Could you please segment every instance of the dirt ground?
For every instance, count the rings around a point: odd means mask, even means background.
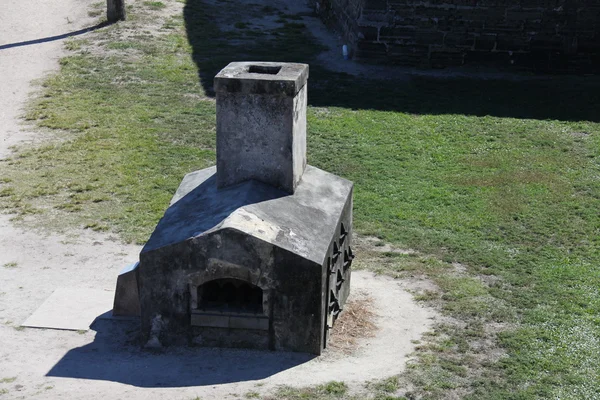
[[[87,332],[23,328],[19,325],[39,307],[54,290],[61,287],[91,288],[113,290],[118,270],[136,260],[141,247],[124,244],[113,236],[80,230],[62,236],[52,232],[27,230],[12,223],[9,215],[0,215],[0,398],[86,399],[154,399],[231,398],[242,397],[249,391],[265,393],[282,384],[297,386],[311,385],[340,379],[355,387],[368,380],[386,377],[401,372],[416,340],[432,326],[436,313],[416,304],[407,290],[412,286],[408,283],[359,271],[352,276],[352,298],[372,297],[377,329],[373,337],[358,340],[358,349],[350,354],[329,351],[319,359],[300,354],[258,352],[241,350],[185,348],[168,348],[158,353],[142,350],[136,340],[136,321],[97,320]],[[5,0],[0,18],[0,159],[9,156],[13,144],[44,139],[18,118],[33,88],[31,82],[58,68],[58,60],[63,53],[62,35],[95,25],[87,13],[93,0]]]

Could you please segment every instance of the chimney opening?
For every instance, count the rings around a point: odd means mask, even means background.
[[[253,65],[249,66],[249,73],[266,74],[275,75],[279,73],[282,67],[280,66],[266,66],[256,65]]]

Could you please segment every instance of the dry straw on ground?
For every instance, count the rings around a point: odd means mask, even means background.
[[[359,340],[364,338],[373,337],[377,327],[374,322],[376,315],[373,311],[373,299],[365,295],[361,295],[354,299],[348,301],[343,312],[335,323],[331,333],[329,347],[333,349],[347,353],[351,353],[359,347]]]

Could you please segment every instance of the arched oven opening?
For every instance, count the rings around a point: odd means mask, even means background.
[[[207,281],[199,285],[191,285],[191,325],[200,327],[255,330],[265,331],[269,329],[269,308],[268,304],[269,294],[260,287],[244,280],[232,278],[223,278]]]
[[[263,289],[248,282],[236,279],[216,279],[205,283],[197,287],[197,309],[201,311],[210,312],[253,314],[263,314]]]

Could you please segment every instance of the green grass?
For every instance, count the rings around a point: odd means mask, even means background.
[[[262,397],[264,400],[273,400],[277,399],[286,400],[302,400],[306,399],[317,400],[335,400],[339,399],[352,400],[407,400],[407,398],[402,396],[396,396],[395,393],[400,389],[398,377],[391,377],[380,381],[367,383],[364,388],[358,388],[354,394],[351,394],[348,385],[343,382],[331,381],[324,384],[310,387],[296,388],[286,386],[282,386],[272,394]]]
[[[163,2],[159,1],[144,1],[144,3],[143,4],[151,9],[152,9],[156,10],[165,8],[166,6]]]
[[[296,388],[285,386],[281,387],[271,396],[266,397],[267,400],[276,399],[294,400],[307,399],[330,400],[351,398],[346,396],[348,389],[347,385],[345,383],[336,381],[330,381],[330,382],[320,385],[314,387]]]
[[[0,379],[0,383],[10,383],[14,382],[17,378],[18,377],[5,377]]]
[[[414,78],[384,81],[358,78],[326,70],[312,61],[323,48],[310,39],[303,24],[283,21],[275,28],[258,33],[241,28],[222,32],[215,22],[220,13],[235,12],[235,2],[220,3],[218,8],[195,0],[187,1],[183,17],[166,20],[163,34],[122,37],[129,24],[151,18],[151,9],[133,4],[130,21],[98,30],[70,47],[73,53],[61,61],[61,72],[45,81],[42,95],[31,107],[26,117],[41,127],[55,130],[57,138],[38,147],[22,147],[13,158],[1,162],[0,206],[23,221],[58,228],[78,227],[119,233],[125,241],[145,242],[185,173],[214,164],[215,107],[211,80],[222,67],[233,60],[285,60],[311,63],[308,120],[308,163],[353,180],[355,184],[354,207],[355,228],[360,234],[376,236],[380,242],[417,250],[414,254],[380,253],[376,245],[360,254],[356,266],[399,277],[428,277],[439,289],[416,293],[417,298],[448,316],[417,347],[416,357],[404,375],[367,386],[371,398],[390,398],[410,387],[405,396],[441,399],[453,396],[475,399],[593,399],[600,391],[600,208],[600,115],[600,84],[597,78],[555,77],[518,81]],[[328,391],[327,386],[302,389],[282,388],[275,398],[349,398],[347,392]],[[110,51],[101,55],[87,49],[90,43]],[[261,13],[260,5],[248,5],[248,13]]]

